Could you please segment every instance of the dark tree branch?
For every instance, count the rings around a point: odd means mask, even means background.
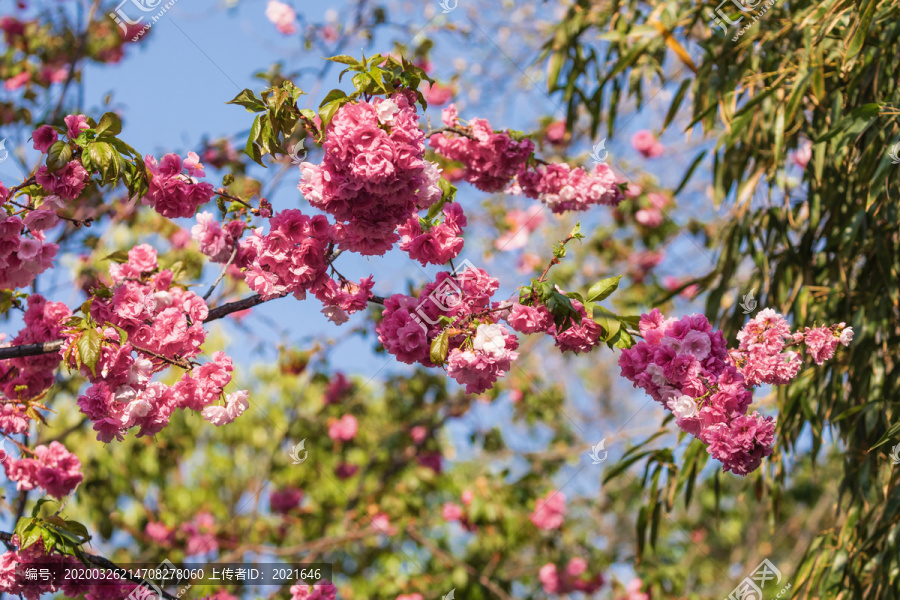
[[[56,352],[62,347],[63,340],[53,340],[53,341],[0,348],[0,360],[41,355]],[[288,294],[265,299],[257,294],[244,299],[224,304],[210,310],[204,323],[220,319],[230,314],[254,307],[268,301],[283,297]],[[386,298],[374,295],[369,298],[370,302],[383,305]],[[147,352],[147,351],[135,348],[140,351]]]

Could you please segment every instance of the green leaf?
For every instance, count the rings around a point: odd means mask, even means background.
[[[41,498],[36,501],[35,505],[32,510],[32,517],[37,517],[40,511],[42,505],[48,502],[55,502],[48,498]]]
[[[81,361],[85,365],[89,367],[93,375],[96,376],[96,365],[99,359],[103,342],[103,336],[97,329],[92,328],[87,330],[80,336],[76,342],[77,347]]]
[[[615,336],[619,331],[621,324],[616,315],[602,306],[597,305],[594,309],[592,316],[594,322],[601,326],[605,333],[605,339],[609,339]]]
[[[248,89],[243,89],[236,97],[230,101],[226,102],[226,104],[234,104],[242,106],[249,112],[261,112],[266,110],[266,106],[264,102],[256,97],[252,91]]]
[[[117,263],[124,263],[128,261],[129,257],[127,252],[123,250],[119,250],[105,256],[102,260],[110,260]]]
[[[42,538],[44,550],[48,554],[55,550],[57,546],[57,536],[50,529],[44,528],[36,528],[40,533],[40,537]]]
[[[631,348],[634,344],[634,338],[623,328],[618,331],[618,332],[616,337],[614,341],[614,347],[621,349],[626,349]]]
[[[853,110],[832,127],[823,135],[814,140],[814,144],[819,144],[836,136],[845,130],[865,128],[869,123],[877,117],[880,111],[881,104],[877,103],[868,103]]]
[[[59,140],[52,144],[48,151],[46,162],[47,167],[50,172],[54,172],[67,164],[71,160],[72,154],[72,150],[67,141]]]
[[[348,98],[345,92],[341,90],[337,89],[332,89],[325,97],[320,104],[320,108],[321,108],[335,101],[344,98]]]
[[[13,532],[21,539],[23,539],[27,530],[36,524],[36,520],[34,517],[30,518],[23,517],[19,519]]]
[[[38,542],[38,541],[42,539],[43,529],[33,522],[32,525],[25,530],[24,535],[19,536],[20,542],[19,551],[23,550]]]
[[[90,539],[91,537],[86,527],[81,523],[77,521],[73,520],[65,521],[66,525],[66,529],[74,533],[84,539]]]
[[[898,422],[893,424],[883,436],[874,445],[869,448],[869,452],[889,442],[896,435],[900,432],[900,422]]]
[[[111,144],[107,142],[99,141],[93,143],[87,147],[85,154],[89,157],[92,167],[100,172],[101,178],[104,183],[110,182],[116,180],[121,170],[122,163],[120,157]]]
[[[590,302],[599,302],[605,299],[617,289],[622,276],[620,275],[598,281],[589,288],[586,299]]]
[[[247,143],[245,147],[245,153],[253,160],[262,166],[266,166],[262,162],[262,155],[256,142],[259,137],[262,126],[262,115],[256,115],[249,134]]]
[[[447,355],[449,351],[449,333],[447,329],[445,329],[432,341],[430,349],[430,360],[436,365],[442,365],[446,360]]]
[[[702,150],[693,161],[679,184],[673,192],[673,196],[681,192],[688,182],[696,169],[706,154],[708,150]]]
[[[642,557],[645,545],[645,540],[648,521],[649,505],[643,505],[640,509],[636,523],[637,543],[636,560],[640,561]]]
[[[351,100],[345,96],[336,99],[327,104],[320,107],[319,114],[322,124],[323,130],[328,125],[335,114],[344,104]]]
[[[114,112],[106,112],[101,118],[95,130],[97,135],[106,134],[112,136],[121,133],[122,125],[120,118]]]
[[[366,65],[353,57],[348,55],[338,55],[336,56],[328,57],[324,59],[330,61],[348,65],[352,67],[358,67],[362,68]]]
[[[4,314],[8,312],[12,306],[14,294],[12,290],[0,290],[0,314]]]
[[[685,95],[694,79],[690,78],[686,78],[681,84],[673,99],[666,116],[660,132],[661,134],[669,126],[675,117],[681,105]]]

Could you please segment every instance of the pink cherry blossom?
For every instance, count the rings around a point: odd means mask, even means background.
[[[543,499],[538,499],[534,511],[530,517],[531,522],[540,529],[545,530],[552,530],[560,528],[563,523],[566,510],[566,496],[561,492],[552,489]]]
[[[43,125],[35,130],[33,134],[33,147],[40,152],[47,153],[51,145],[58,140],[59,137],[57,131],[49,125]]]
[[[270,20],[282,34],[289,35],[293,34],[297,31],[296,24],[296,14],[293,8],[288,4],[274,0],[269,0],[265,12],[266,18]]]
[[[345,415],[332,423],[329,427],[328,434],[330,438],[336,441],[350,441],[356,436],[358,429],[358,423],[356,419],[353,415]]]
[[[647,130],[641,130],[634,134],[631,140],[632,146],[646,158],[654,158],[660,156],[664,151],[665,147],[661,144],[653,133]]]

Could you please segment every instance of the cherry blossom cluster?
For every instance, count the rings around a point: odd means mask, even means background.
[[[446,502],[442,507],[441,515],[444,520],[448,522],[459,522],[462,527],[468,531],[474,531],[478,528],[470,522],[467,510],[475,496],[471,490],[465,490],[461,495],[462,506],[452,502]]]
[[[535,509],[530,518],[531,522],[539,529],[546,530],[553,530],[558,529],[562,526],[566,512],[566,498],[565,494],[557,490],[552,490],[547,493],[545,497],[537,500]]]
[[[771,417],[763,417],[757,412],[748,415],[753,387],[763,384],[786,384],[796,377],[802,364],[797,352],[784,351],[788,344],[805,341],[818,365],[832,356],[838,343],[849,344],[854,332],[842,323],[829,328],[821,327],[792,335],[783,317],[771,309],[764,309],[742,329],[738,336],[740,347],[729,352],[722,331],[713,331],[704,315],[691,315],[680,320],[665,319],[657,308],[641,316],[640,331],[645,340],[622,352],[619,363],[623,375],[673,412],[679,427],[707,444],[709,454],[724,464],[725,470],[744,475],[758,468],[763,457],[771,454],[775,423]]]
[[[212,213],[206,212],[201,212],[196,215],[197,223],[190,230],[191,238],[198,244],[200,252],[208,256],[211,261],[217,263],[227,263],[240,239],[246,225],[243,221],[237,220],[229,221],[224,227],[217,221]]]
[[[66,497],[83,479],[81,472],[81,462],[60,443],[56,441],[52,441],[49,446],[43,445],[37,446],[34,451],[35,458],[26,458],[14,459],[10,457],[3,463],[6,474],[9,479],[17,482],[17,490],[21,491],[30,490],[40,487],[48,494],[59,499]]]
[[[292,292],[297,299],[305,299],[307,290],[323,285],[327,277],[327,251],[332,240],[333,230],[324,215],[306,216],[298,209],[290,209],[279,212],[269,219],[270,233],[265,235],[258,229],[240,243],[241,247],[236,265],[247,268],[243,276],[249,287],[266,299],[282,296]]]
[[[512,306],[506,319],[513,329],[523,334],[546,333],[554,337],[557,347],[564,352],[584,353],[589,352],[600,343],[602,336],[602,328],[588,316],[583,304],[575,299],[571,299],[572,306],[582,317],[580,323],[571,323],[568,328],[557,327],[551,314],[547,308],[540,304],[530,305],[517,303]]]
[[[802,332],[792,333],[784,317],[770,308],[762,310],[742,328],[738,334],[739,348],[730,352],[730,358],[751,386],[766,384],[785,385],[796,377],[803,363],[799,353],[785,349],[803,343],[818,366],[833,357],[838,344],[849,346],[853,336],[853,329],[842,323],[829,327],[807,328]]]
[[[458,203],[448,203],[442,208],[443,222],[429,226],[416,215],[411,216],[407,221],[398,228],[401,239],[400,248],[412,258],[424,266],[429,264],[442,265],[457,257],[463,248],[464,243],[462,232],[467,223],[466,218],[461,207]]]
[[[108,588],[120,594],[115,598],[123,598],[134,588],[134,584],[130,584],[127,589],[114,585],[84,586],[75,579],[63,578],[57,583],[53,581],[43,582],[30,580],[27,585],[16,582],[16,566],[21,565],[20,570],[30,564],[46,568],[49,563],[71,566],[82,566],[77,557],[45,552],[42,539],[22,550],[9,550],[0,556],[0,593],[19,596],[31,600],[37,600],[40,596],[61,591],[64,596],[76,598],[88,592],[102,588]],[[11,544],[16,547],[21,546],[17,535],[12,535]],[[113,596],[95,596],[99,600],[113,600]]]
[[[313,585],[301,584],[294,585],[290,588],[291,600],[336,600],[337,596],[337,588],[332,583],[322,580]]]
[[[438,133],[431,136],[429,142],[435,151],[447,158],[462,163],[465,168],[463,179],[485,192],[493,193],[503,191],[519,171],[524,167],[534,151],[534,144],[529,138],[518,141],[505,132],[495,132],[486,119],[474,118],[468,122],[468,135]],[[455,104],[451,105],[442,111],[442,121],[446,126],[455,128],[459,126],[458,114]]]
[[[488,389],[510,369],[512,361],[518,358],[516,336],[499,323],[491,305],[491,298],[500,283],[481,269],[471,267],[459,273],[439,273],[435,281],[426,285],[418,298],[397,293],[386,299],[383,317],[376,330],[385,349],[402,362],[409,364],[418,363],[428,367],[435,366],[430,357],[431,342],[439,335],[446,334],[448,343],[447,373],[458,382],[466,385],[466,393],[480,393]]]
[[[650,130],[640,130],[633,135],[631,141],[633,147],[646,158],[655,158],[661,155],[665,150],[664,146]]]
[[[265,12],[266,18],[270,20],[282,34],[290,35],[297,32],[296,23],[297,17],[295,11],[290,5],[274,0],[269,0]]]
[[[543,209],[540,205],[533,205],[525,210],[511,210],[505,216],[505,220],[510,229],[498,238],[494,244],[495,248],[500,251],[511,251],[521,249],[527,244],[529,237],[545,220]]]
[[[168,218],[193,217],[198,207],[210,201],[215,191],[211,183],[198,181],[197,177],[205,177],[204,168],[195,152],[189,152],[187,158],[183,160],[175,153],[166,154],[158,161],[153,156],[147,155],[144,160],[150,173],[149,189],[142,199],[142,204],[151,206],[160,214]]]
[[[125,430],[140,426],[139,436],[155,434],[164,428],[175,408],[202,411],[203,417],[217,426],[231,422],[249,406],[247,391],[229,393],[223,406],[216,405],[231,379],[232,361],[222,352],[213,352],[211,361],[185,372],[180,380],[172,386],[151,381],[153,374],[173,364],[182,364],[198,355],[206,335],[203,324],[209,312],[205,301],[194,293],[173,285],[173,272],[167,269],[160,270],[155,250],[145,243],[129,250],[127,262],[110,265],[109,272],[113,285],[107,298],[95,296],[90,306],[90,315],[104,341],[96,367],[93,371],[85,364],[80,369],[93,385],[78,399],[79,408],[92,420],[100,441],[109,442],[114,438],[123,439]],[[62,354],[69,357],[70,365],[75,365],[74,353],[79,352],[77,340],[87,332],[74,328],[64,331]]]
[[[704,442],[711,456],[723,463],[725,470],[744,475],[758,468],[763,457],[771,455],[775,423],[771,417],[763,417],[758,413],[746,414],[752,401],[752,390],[738,369],[729,363],[726,341],[721,331],[714,331],[705,316],[696,314],[677,320],[664,318],[657,308],[641,316],[639,328],[644,340],[629,349],[623,350],[619,360],[622,375],[674,413],[678,427]]]
[[[587,574],[588,568],[587,562],[583,558],[573,557],[568,562],[565,568],[560,572],[556,564],[548,563],[541,567],[538,574],[538,578],[542,585],[544,592],[548,594],[567,594],[577,591],[587,594],[592,594],[600,588],[605,582],[603,575],[599,573],[592,575]]]
[[[353,388],[353,384],[343,373],[339,372],[331,379],[325,392],[324,399],[325,404],[336,404]]]
[[[186,555],[191,556],[203,555],[218,550],[218,541],[216,535],[215,521],[213,515],[207,511],[200,511],[189,521],[180,524],[177,529],[168,526],[161,522],[149,521],[145,528],[145,533],[149,539],[162,546],[169,547],[178,542],[184,546]]]
[[[386,99],[376,98],[371,102],[346,103],[342,106],[328,125],[324,145],[324,159],[320,165],[305,162],[300,165],[302,178],[299,188],[312,205],[329,213],[336,219],[335,240],[340,248],[368,255],[383,255],[399,238],[395,229],[419,210],[428,208],[442,196],[438,184],[440,173],[436,165],[424,159],[424,134],[419,128],[414,96],[409,93],[397,93]]]
[[[8,216],[0,220],[0,289],[9,289],[22,288],[30,285],[39,274],[50,268],[58,250],[58,244],[46,241],[44,231],[55,225],[58,219],[54,210],[43,209],[28,212],[23,219],[16,215]],[[10,191],[0,182],[0,203],[6,203]]]
[[[238,242],[244,223],[232,220],[223,228],[207,213],[198,214],[198,224],[193,227],[192,233],[207,253],[218,257],[232,254],[234,243],[239,244],[233,265],[245,269],[241,275],[249,287],[264,299],[276,298],[291,293],[298,299],[305,299],[307,291],[311,291],[324,304],[322,312],[334,323],[341,324],[349,320],[349,315],[366,308],[375,281],[371,276],[361,279],[358,283],[340,278],[339,282],[328,277],[327,272],[330,262],[328,254],[335,239],[335,229],[324,215],[306,216],[298,209],[288,209],[277,213],[269,219],[270,232],[264,235],[258,227],[252,234]]]
[[[84,168],[79,159],[75,158],[69,161],[63,166],[55,171],[51,172],[46,165],[42,165],[35,174],[35,179],[38,184],[51,194],[56,195],[65,200],[75,200],[80,196],[91,174]],[[35,130],[32,137],[34,148],[43,153],[48,153],[51,146],[60,139],[57,130],[49,125],[43,125]],[[70,146],[81,132],[90,127],[84,114],[65,116],[64,121],[67,127],[66,135]]]
[[[49,389],[54,381],[54,371],[60,361],[60,356],[52,354],[45,354],[36,356],[14,358],[0,363],[0,389],[6,398],[18,400],[26,400],[38,397],[45,390]],[[72,313],[62,302],[48,302],[41,296],[36,294],[28,297],[27,302],[28,307],[24,314],[24,328],[11,341],[10,345],[34,344],[59,339],[63,323]],[[25,416],[19,409],[17,404],[10,402],[0,405],[0,430],[6,433],[23,433],[25,429]]]
[[[506,132],[495,132],[487,120],[475,118],[468,122],[463,134],[451,130],[431,135],[430,144],[442,156],[464,164],[463,178],[483,191],[490,192],[509,191],[513,193],[523,193],[546,204],[554,213],[585,210],[595,204],[616,205],[625,198],[618,185],[616,176],[606,163],[598,163],[590,173],[581,167],[573,168],[564,163],[544,164],[532,169],[528,162],[534,152],[534,144],[530,139],[516,140]],[[456,106],[451,105],[442,111],[442,121],[448,128],[461,129]]]
[[[269,502],[270,508],[273,513],[286,514],[299,506],[303,498],[303,492],[299,489],[291,487],[271,492],[269,496]]]
[[[580,167],[573,168],[563,162],[555,164],[542,165],[530,170],[523,170],[518,177],[518,183],[521,190],[528,197],[538,199],[555,213],[563,213],[567,211],[583,211],[598,203],[616,207],[625,197],[618,186],[616,176],[607,163],[597,163],[590,172]]]
[[[374,279],[371,275],[361,279],[359,283],[341,279],[339,283],[332,279],[328,278],[320,285],[313,290],[315,295],[323,304],[322,313],[332,322],[339,325],[349,321],[349,315],[365,309],[372,295],[371,291],[374,285]]]

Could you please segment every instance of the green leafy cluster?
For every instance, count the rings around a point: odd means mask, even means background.
[[[61,554],[77,556],[82,562],[86,562],[81,546],[92,538],[83,523],[73,520],[66,520],[56,514],[43,517],[38,516],[43,505],[51,500],[44,498],[37,500],[33,508],[31,517],[23,517],[17,522],[14,532],[19,537],[19,552],[35,544],[39,541],[43,542],[44,551],[48,554],[55,550]]]
[[[356,90],[348,96],[340,90],[332,90],[321,103],[319,113],[324,127],[343,104],[363,97],[367,99],[375,95],[389,95],[404,90],[413,90],[423,108],[427,108],[427,103],[419,88],[421,81],[434,82],[423,69],[407,61],[405,57],[397,58],[390,55],[377,54],[367,59],[363,53],[362,59],[358,60],[348,55],[340,55],[326,59],[348,66],[339,76],[339,82],[347,72],[355,72],[352,82]]]
[[[318,132],[313,121],[315,114],[312,110],[298,108],[297,101],[304,92],[289,80],[284,80],[280,86],[264,89],[259,99],[251,89],[244,89],[233,99],[226,103],[243,106],[249,113],[263,113],[256,116],[251,127],[245,149],[246,155],[265,168],[261,158],[267,154],[289,154],[285,147],[286,143],[295,132],[298,122],[303,121],[303,127],[310,130],[318,138]]]
[[[72,316],[64,324],[66,328],[63,333],[76,336],[63,355],[63,360],[66,365],[71,365],[71,360],[75,361],[76,369],[79,370],[84,366],[88,367],[93,375],[96,376],[96,366],[101,354],[103,345],[108,343],[103,334],[101,329],[90,314],[90,307],[95,297],[110,297],[112,293],[108,288],[101,288],[81,306],[81,311],[84,316]],[[118,332],[121,344],[127,343],[128,333],[119,326],[106,322],[104,327],[112,327]]]
[[[87,122],[90,127],[81,131],[74,141],[56,140],[49,149],[45,163],[49,172],[55,172],[63,167],[74,158],[78,158],[85,169],[90,173],[97,172],[100,176],[100,186],[115,185],[118,181],[126,186],[131,197],[141,197],[147,192],[149,184],[149,175],[140,153],[117,137],[122,131],[121,119],[114,112],[106,112],[97,123],[88,116]],[[38,186],[30,186],[21,192],[39,196],[43,194]],[[58,126],[53,128],[65,136],[66,130]]]

